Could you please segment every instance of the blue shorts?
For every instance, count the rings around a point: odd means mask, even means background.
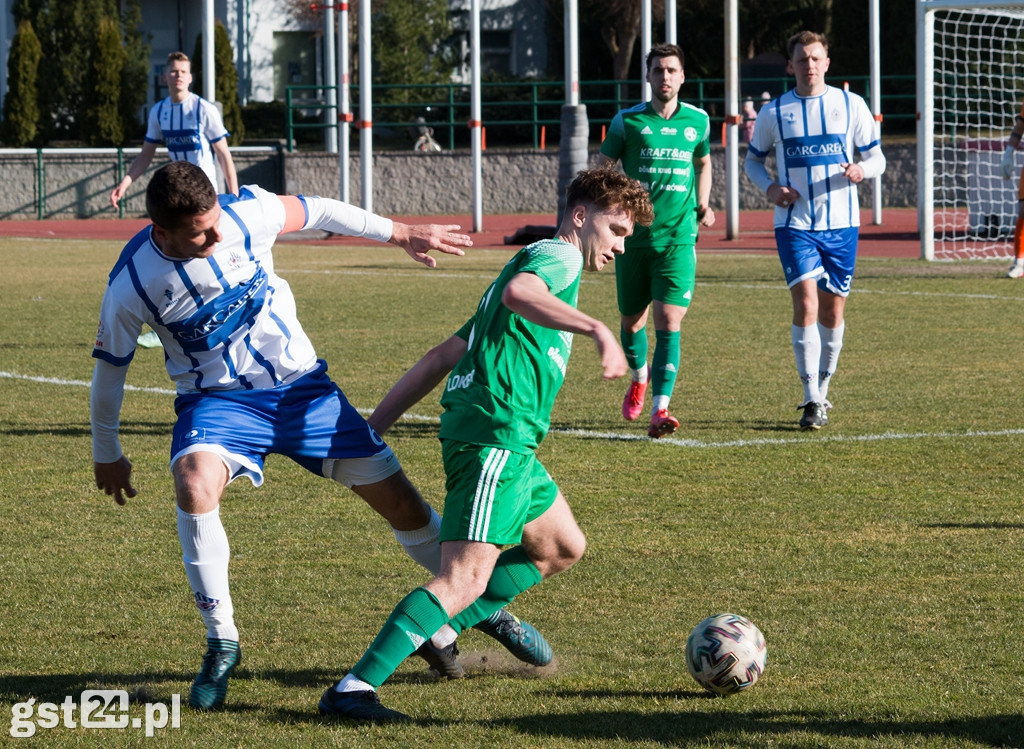
[[[819,288],[836,295],[846,297],[850,292],[855,266],[859,231],[857,227],[828,231],[808,231],[776,227],[775,232],[778,254],[784,270],[787,285],[790,289],[799,282],[809,279],[816,279]]]
[[[245,390],[179,395],[174,403],[177,417],[172,436],[171,461],[187,453],[202,450],[218,453],[229,466],[237,466],[230,476],[248,475],[257,486],[261,483],[264,460],[269,453],[285,455],[317,475],[325,475],[325,460],[338,460],[374,456],[385,452],[390,456],[392,451],[348,401],[341,389],[327,376],[327,364],[321,360],[314,370],[290,384],[270,389]],[[392,457],[393,471],[399,470],[396,460]]]

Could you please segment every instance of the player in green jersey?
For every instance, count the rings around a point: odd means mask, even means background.
[[[376,690],[406,657],[428,642],[441,651],[452,646],[457,634],[502,608],[518,594],[579,561],[587,544],[562,493],[533,453],[548,431],[551,407],[564,378],[574,333],[591,337],[597,347],[605,380],[625,375],[628,365],[613,333],[604,324],[576,309],[581,270],[598,271],[624,250],[624,241],[637,225],[650,225],[654,215],[645,188],[615,169],[581,171],[567,189],[566,210],[555,238],[528,245],[515,255],[484,294],[472,319],[456,334],[430,351],[399,380],[375,411],[369,422],[382,432],[447,376],[440,430],[447,491],[441,528],[442,560],[439,576],[410,593],[398,604],[368,650],[345,677],[326,690],[318,705],[321,713],[350,719],[389,722],[407,720],[409,716],[381,705]]]
[[[698,225],[711,226],[716,218],[709,205],[712,180],[709,137],[710,129],[707,112],[678,100],[679,90],[685,79],[682,49],[670,43],[653,46],[646,59],[647,79],[652,88],[652,99],[620,112],[614,117],[598,156],[599,166],[620,161],[626,174],[640,181],[649,192],[656,218],[650,227],[639,227],[626,242],[628,252],[616,261],[617,294],[621,321],[620,337],[633,377],[623,403],[622,414],[629,422],[637,419],[643,409],[649,379],[654,393],[648,434],[655,439],[675,432],[680,422],[668,411],[680,361],[680,326],[694,293]],[[650,369],[647,362],[648,344],[646,325],[652,301],[656,344]]]

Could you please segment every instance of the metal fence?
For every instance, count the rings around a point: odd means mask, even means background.
[[[0,219],[33,217],[39,219],[71,215],[79,217],[116,214],[109,202],[110,192],[120,181],[141,148],[37,148],[13,149],[1,148],[0,153],[0,171],[3,175],[5,188],[0,194]],[[241,183],[254,183],[275,186],[281,184],[280,147],[251,146],[230,148]],[[160,148],[146,173],[137,180],[116,210],[117,218],[144,213],[144,191],[150,175],[167,161],[166,149]]]
[[[374,140],[398,146],[402,140],[414,139],[419,117],[434,130],[436,139],[449,149],[469,145],[470,85],[461,83],[442,84],[373,85],[373,116]],[[489,142],[496,145],[541,148],[548,140],[557,144],[564,100],[564,81],[532,81],[482,82],[482,118]],[[326,104],[328,87],[306,85],[286,87],[286,149],[294,150],[301,137],[321,143],[315,132],[337,126],[338,106]],[[586,105],[590,124],[605,127],[619,110],[641,100],[642,81],[580,81],[580,102]],[[883,115],[890,128],[912,132],[916,118],[915,75],[882,76],[880,84]],[[713,130],[724,122],[725,79],[690,79],[685,83],[680,97],[710,113]],[[765,90],[774,98],[793,86],[791,76],[743,80],[741,97],[758,100]],[[848,85],[851,91],[870,98],[870,76],[851,76],[832,85]],[[350,88],[350,100],[358,102],[358,86]]]

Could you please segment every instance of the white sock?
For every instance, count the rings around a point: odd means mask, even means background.
[[[649,369],[646,363],[639,369],[631,369],[632,377],[632,381],[640,383],[647,383],[649,376]]]
[[[355,691],[376,691],[372,685],[360,680],[349,673],[344,677],[334,686],[334,690],[340,693]]]
[[[410,557],[434,575],[439,573],[441,565],[441,555],[439,537],[441,518],[435,510],[431,507],[431,515],[427,525],[419,529],[404,531],[392,528],[396,538]]]
[[[233,619],[233,607],[229,591],[228,576],[230,549],[227,537],[220,518],[219,507],[207,513],[196,515],[187,513],[178,508],[178,531],[186,574],[193,592],[196,604],[206,624],[208,637],[238,641],[239,635]]]
[[[652,416],[658,411],[663,409],[667,410],[670,402],[670,396],[666,395],[661,395],[657,396],[653,396],[652,403]]]
[[[817,326],[821,343],[821,351],[819,363],[818,382],[819,393],[822,403],[826,400],[831,377],[835,372],[842,347],[845,328],[845,321],[836,328],[827,328],[819,322]]]
[[[821,346],[817,325],[802,327],[793,324],[791,328],[791,339],[796,362],[797,371],[803,385],[804,393],[804,405],[808,402],[822,402],[818,389],[818,367],[820,358]]]
[[[432,643],[439,648],[444,648],[456,641],[458,634],[449,624],[444,624],[431,638]]]

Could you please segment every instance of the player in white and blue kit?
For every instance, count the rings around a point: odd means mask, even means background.
[[[189,91],[192,79],[190,59],[182,52],[172,52],[167,59],[164,75],[170,94],[151,108],[142,149],[110,196],[111,203],[116,208],[129,186],[147,170],[159,145],[166,145],[170,159],[188,161],[200,166],[215,187],[219,189],[215,160],[220,163],[228,193],[238,194],[238,182],[235,168],[227,142],[228,133],[217,105]]]
[[[760,109],[745,160],[745,172],[775,206],[774,222],[777,247],[793,303],[791,340],[804,393],[800,428],[817,430],[828,423],[828,386],[837,364],[845,330],[844,309],[854,274],[860,221],[857,184],[883,173],[885,166],[877,125],[862,97],[827,85],[823,79],[829,65],[827,40],[824,35],[805,30],[788,40],[788,70],[795,75],[796,87]],[[778,175],[774,180],[765,167],[765,158],[774,148]],[[861,154],[861,160],[854,164],[854,150]]]
[[[220,499],[227,484],[242,475],[260,486],[266,454],[284,454],[311,471],[348,486],[391,524],[397,538],[412,558],[435,574],[440,569],[439,518],[408,480],[393,453],[329,378],[325,361],[319,360],[297,317],[295,301],[286,280],[275,274],[272,251],[277,235],[310,227],[402,246],[415,260],[434,267],[429,249],[460,255],[472,241],[454,225],[410,225],[386,219],[333,199],[274,195],[255,186],[244,186],[239,197],[218,195],[202,171],[190,162],[172,162],[155,173],[147,189],[147,207],[153,224],[128,242],[110,274],[100,313],[91,396],[91,417],[96,485],[122,505],[137,493],[131,484],[131,463],[122,453],[118,432],[125,380],[142,324],[149,324],[161,338],[168,373],[178,388],[170,459],[178,508],[178,530],[187,576],[207,628],[208,650],[190,693],[190,704],[204,710],[222,705],[231,672],[241,658],[228,583],[229,543],[219,516]],[[461,673],[454,654],[419,652],[437,671],[447,665]]]

